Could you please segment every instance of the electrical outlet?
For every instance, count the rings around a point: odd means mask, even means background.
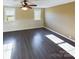
[[[73,37],[69,36],[70,39]]]

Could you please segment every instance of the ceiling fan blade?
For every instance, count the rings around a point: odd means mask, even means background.
[[[26,7],[31,9],[33,8],[27,5]]]
[[[24,2],[27,2],[27,0],[24,0]]]
[[[38,6],[36,5],[28,5],[31,6]]]

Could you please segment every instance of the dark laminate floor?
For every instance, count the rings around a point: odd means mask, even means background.
[[[45,37],[45,35],[50,34],[51,34],[51,33],[68,42],[74,46],[75,46],[74,43],[68,40],[65,40],[67,39],[60,36],[55,33],[53,33],[43,28],[41,28],[39,29],[25,30],[21,31],[9,32],[3,33],[3,39],[4,37],[3,41],[5,45],[6,44],[14,40],[15,42],[15,47],[13,50],[12,48],[11,59],[74,59],[74,58],[62,49],[50,40],[49,39]],[[65,52],[66,55],[67,53],[69,57],[63,57],[63,54],[65,53],[62,53]],[[63,52],[61,52],[59,51],[63,51]]]

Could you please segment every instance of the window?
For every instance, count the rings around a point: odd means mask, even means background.
[[[41,20],[41,9],[34,9],[34,20]]]
[[[11,8],[7,7],[8,8],[4,8],[4,21],[7,21],[5,22],[10,21],[14,21],[15,19],[15,8]]]

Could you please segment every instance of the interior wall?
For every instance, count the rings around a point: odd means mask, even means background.
[[[43,18],[41,16],[41,20],[34,20],[34,9],[30,9],[26,11],[24,11],[18,8],[16,8],[15,15],[15,21],[5,22],[3,22],[3,30],[4,32],[11,31],[22,30],[26,29],[39,28],[43,26]],[[41,14],[43,14],[43,9],[40,10],[42,10]]]
[[[15,12],[16,20],[21,20],[19,19],[26,20],[33,20],[34,18],[34,9],[30,9],[26,11],[21,10],[20,8],[16,8],[16,14]]]
[[[75,2],[70,3],[66,4],[53,7],[47,8],[45,8],[45,26],[57,32],[66,36],[70,38],[75,39]]]

